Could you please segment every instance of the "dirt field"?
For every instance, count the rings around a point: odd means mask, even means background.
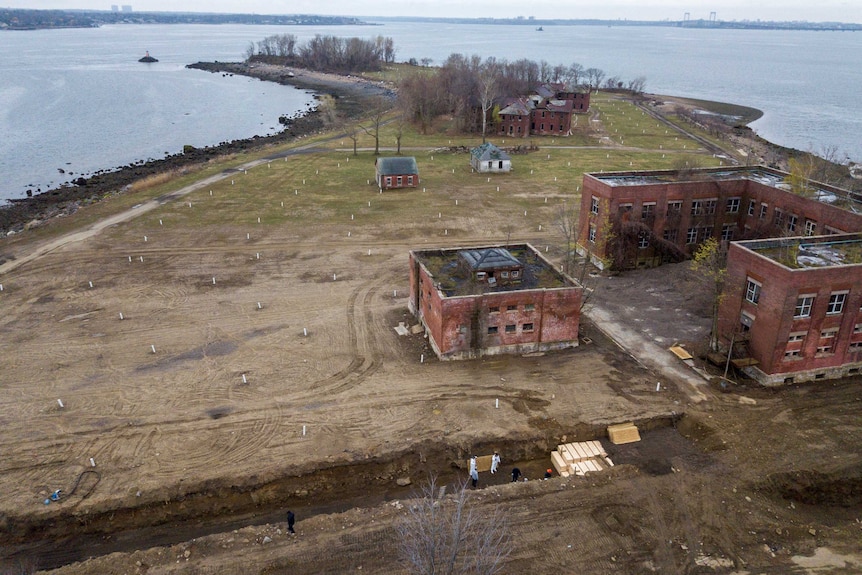
[[[213,185],[214,196],[203,188],[0,274],[0,373],[3,381],[0,403],[0,524],[8,573],[62,566],[55,573],[403,573],[393,551],[394,526],[413,487],[435,474],[445,483],[464,478],[466,456],[501,451],[503,474],[483,474],[474,498],[478,511],[501,506],[510,528],[512,554],[504,572],[656,573],[849,573],[862,571],[862,391],[857,380],[767,391],[742,385],[724,394],[700,378],[695,402],[690,381],[647,367],[602,335],[603,325],[584,324],[590,340],[574,350],[535,357],[497,357],[467,362],[437,363],[421,335],[398,337],[393,328],[401,321],[416,323],[406,314],[407,249],[500,241],[513,216],[529,205],[529,221],[511,237],[555,246],[542,193],[527,186],[500,206],[488,191],[438,187],[432,197],[417,190],[380,196],[374,186],[332,184],[332,195],[313,197],[299,192],[301,174],[322,174],[334,159],[326,154],[253,168],[272,171],[279,194],[252,195],[238,172]],[[597,295],[589,304],[663,349],[680,340],[695,346],[704,333],[703,299],[691,297],[684,267],[595,279]],[[624,446],[605,444],[617,465],[612,471],[581,478],[538,480],[557,442],[603,438],[607,424],[637,421],[644,441]],[[18,240],[4,249],[19,260],[36,247]],[[426,176],[430,186],[462,160],[455,159]],[[296,511],[298,535],[286,535],[284,512]],[[509,484],[508,471],[517,464],[532,481]],[[462,210],[434,222],[458,197]],[[59,502],[42,503],[55,489],[63,489]],[[409,197],[415,213],[393,206]]]

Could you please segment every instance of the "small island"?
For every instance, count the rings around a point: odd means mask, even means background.
[[[141,58],[137,61],[147,63],[153,63],[158,62],[158,60],[150,55],[148,51],[146,51],[145,56]]]

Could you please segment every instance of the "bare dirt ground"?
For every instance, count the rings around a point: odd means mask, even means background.
[[[743,384],[724,393],[701,379],[693,402],[692,383],[637,360],[586,321],[589,342],[574,350],[535,357],[497,357],[467,362],[436,362],[421,335],[401,337],[392,329],[406,316],[407,250],[419,246],[486,242],[498,237],[507,214],[465,215],[458,229],[474,231],[457,239],[429,238],[429,229],[394,221],[374,224],[347,237],[319,205],[307,204],[305,224],[268,225],[280,206],[263,209],[264,225],[244,216],[255,200],[222,184],[213,200],[200,193],[164,206],[28,261],[0,277],[0,386],[0,521],[3,569],[13,573],[58,567],[54,573],[401,573],[392,539],[412,487],[434,473],[447,483],[463,479],[466,456],[501,451],[503,474],[483,473],[474,498],[478,511],[502,507],[510,530],[511,555],[504,572],[653,573],[850,573],[862,571],[862,391],[857,380],[765,390]],[[596,279],[592,306],[661,350],[678,341],[696,346],[704,334],[703,296],[693,292],[682,266]],[[536,481],[558,442],[602,438],[617,467],[588,477]],[[607,424],[637,421],[644,441],[616,447],[604,439]],[[239,214],[214,225],[180,226],[191,209],[207,213],[209,201]],[[287,535],[284,514],[289,507],[298,514],[297,535]],[[516,464],[532,480],[510,485],[507,473]],[[376,199],[376,191],[351,189],[359,203]],[[59,502],[42,503],[55,489],[64,490]],[[19,260],[32,246],[14,244]]]

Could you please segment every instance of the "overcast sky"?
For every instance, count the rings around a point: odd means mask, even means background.
[[[781,20],[834,21],[862,23],[862,0],[555,0],[397,0],[289,0],[114,0],[0,0],[0,7],[47,9],[90,9],[109,10],[112,3],[130,4],[134,11],[178,11],[274,14],[311,14],[365,16],[491,17],[582,18],[651,20],[681,20],[687,11],[692,19],[708,19],[711,11],[720,20]]]

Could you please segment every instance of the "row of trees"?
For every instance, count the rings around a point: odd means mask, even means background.
[[[424,134],[435,117],[451,114],[458,130],[486,133],[489,116],[502,97],[524,95],[541,83],[562,83],[570,90],[592,91],[600,88],[627,89],[640,93],[645,87],[645,78],[641,77],[626,83],[617,77],[607,78],[602,69],[585,67],[577,63],[553,66],[545,61],[536,62],[526,59],[511,61],[489,57],[484,60],[475,55],[451,54],[437,70],[408,75],[399,85],[399,103],[409,119],[420,126]],[[484,112],[479,116],[475,113],[480,109]]]
[[[247,62],[260,61],[288,65],[329,72],[347,73],[379,70],[384,63],[393,63],[395,56],[394,40],[388,37],[378,36],[374,39],[346,38],[329,35],[317,35],[303,44],[298,44],[296,36],[292,34],[280,34],[267,37],[256,43],[250,42],[245,54]]]

